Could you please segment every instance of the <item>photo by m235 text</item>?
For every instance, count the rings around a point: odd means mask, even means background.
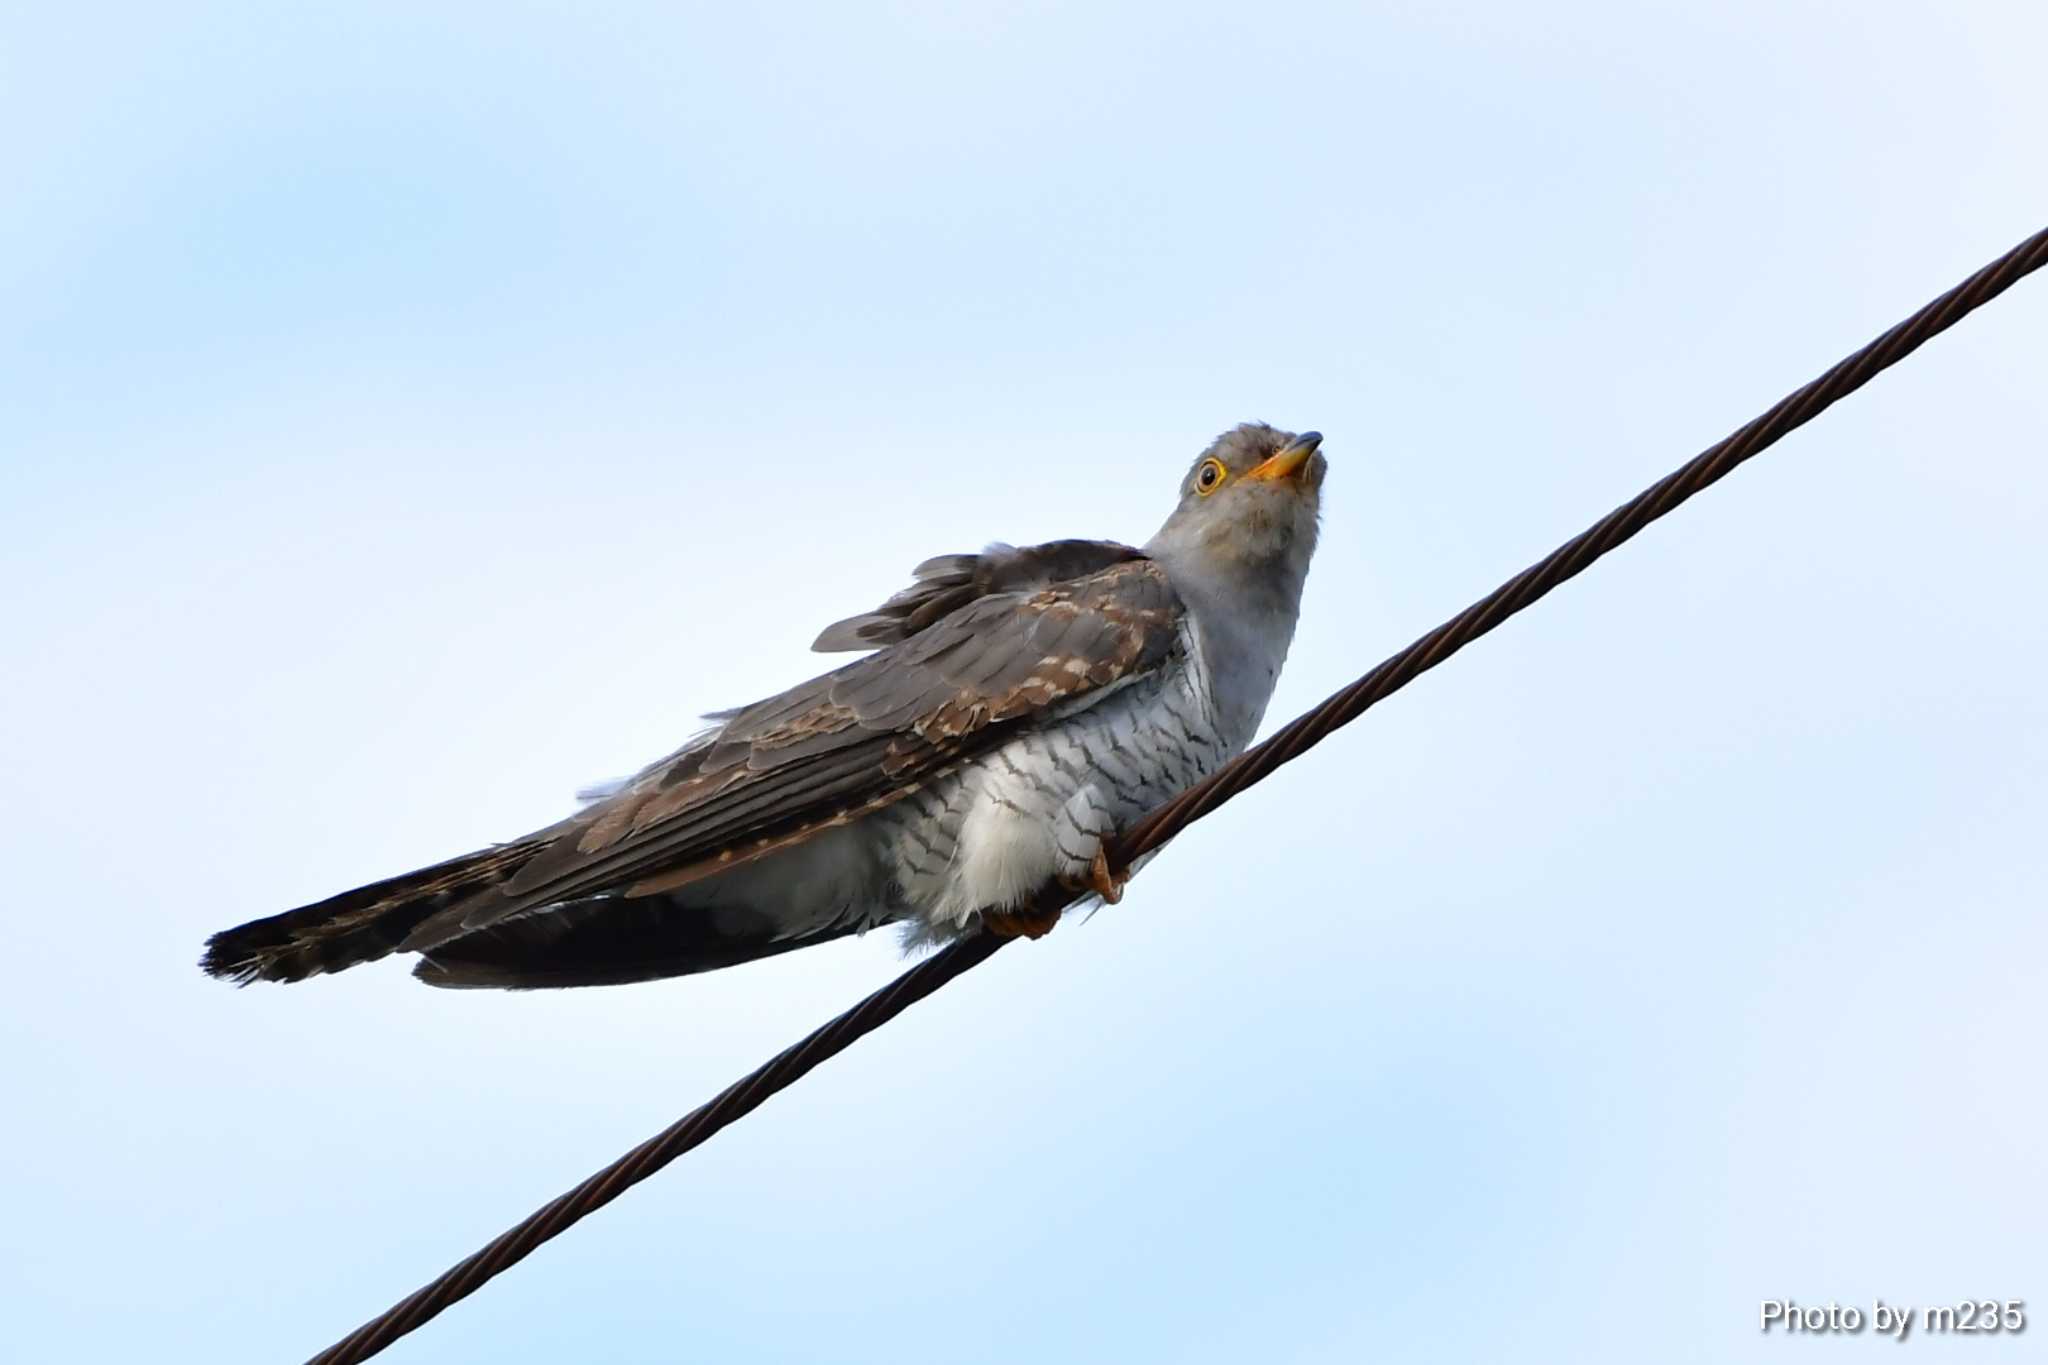
[[[1792,1300],[1766,1300],[1760,1312],[1760,1329],[1766,1336],[1860,1335],[1870,1332],[1904,1341],[1914,1335],[2021,1335],[2028,1329],[2025,1300],[1965,1301],[1957,1305],[1917,1309],[1892,1305],[1880,1299],[1870,1312],[1833,1302],[1825,1306],[1804,1306]]]

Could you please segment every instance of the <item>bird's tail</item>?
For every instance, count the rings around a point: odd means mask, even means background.
[[[538,841],[500,845],[346,892],[329,899],[222,931],[209,939],[200,965],[208,974],[245,984],[257,980],[290,982],[383,958],[401,945],[413,928],[434,913],[507,879],[545,845]]]
[[[858,931],[861,924],[849,919],[788,934],[773,916],[738,905],[692,905],[665,895],[640,898],[596,897],[551,907],[547,913],[507,919],[427,949],[414,974],[426,984],[447,988],[524,990],[626,984],[717,970],[845,936]]]

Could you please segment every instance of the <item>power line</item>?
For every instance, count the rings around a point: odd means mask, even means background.
[[[2041,231],[1973,275],[1559,548],[1198,784],[1144,817],[1111,849],[1111,863],[1121,869],[1359,717],[1374,704],[1530,605],[1741,464],[1780,440],[2048,262],[2048,230]],[[951,944],[787,1050],[666,1130],[541,1209],[419,1291],[314,1358],[310,1365],[358,1365],[415,1330],[590,1214],[700,1144],[868,1033],[990,957],[1009,941],[983,931]]]

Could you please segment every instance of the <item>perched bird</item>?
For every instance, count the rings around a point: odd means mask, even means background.
[[[205,948],[204,970],[236,981],[295,981],[406,951],[422,955],[415,974],[437,987],[538,988],[624,983],[701,972],[900,922],[912,943],[945,940],[983,925],[1007,935],[1045,933],[1065,905],[1122,894],[1103,852],[1106,839],[1242,751],[1260,724],[1295,630],[1303,585],[1317,538],[1325,464],[1319,436],[1246,423],[1220,436],[1187,472],[1173,513],[1145,546],[1074,540],[931,559],[880,609],[830,626],[815,649],[873,653],[767,700],[710,717],[713,728],[561,822],[532,834],[216,934]]]

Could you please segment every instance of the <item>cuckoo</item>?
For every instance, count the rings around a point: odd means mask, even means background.
[[[1143,546],[1073,539],[930,559],[880,608],[827,627],[813,647],[863,657],[764,701],[708,717],[712,728],[550,828],[215,934],[205,948],[204,970],[235,981],[296,981],[399,953],[418,954],[415,975],[434,986],[526,989],[627,983],[712,970],[896,923],[915,946],[987,927],[1005,935],[1046,933],[1065,906],[1119,900],[1123,880],[1103,852],[1118,830],[1214,771],[1248,744],[1261,722],[1292,639],[1317,534],[1326,464],[1319,436],[1246,423],[1222,435],[1192,464],[1165,525]]]

